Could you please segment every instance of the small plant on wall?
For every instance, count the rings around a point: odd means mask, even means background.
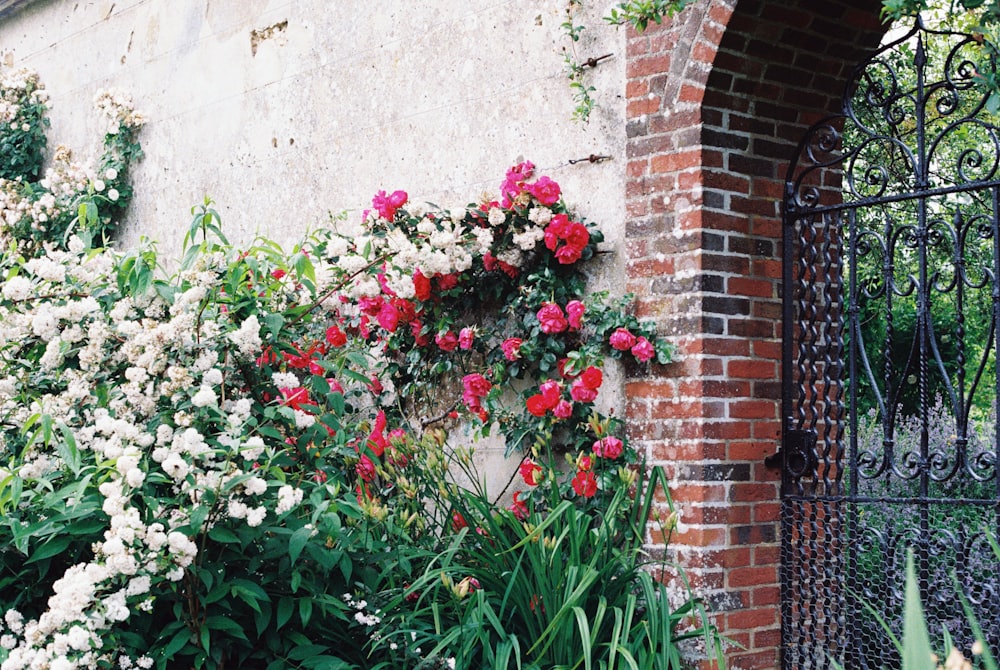
[[[98,242],[111,236],[132,195],[128,177],[130,166],[143,156],[137,135],[145,120],[133,110],[131,99],[119,93],[104,91],[95,96],[94,105],[105,124],[102,154],[95,165],[87,166],[74,161],[71,150],[62,146],[56,147],[43,173],[43,161],[47,140],[45,132],[49,124],[46,114],[48,96],[37,74],[25,68],[15,68],[10,57],[0,67],[0,221],[0,236],[5,246],[17,244],[24,253],[33,254],[43,242],[66,248],[70,234]]]

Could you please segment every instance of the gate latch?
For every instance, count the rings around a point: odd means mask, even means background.
[[[816,453],[815,449],[817,437],[815,432],[811,430],[788,430],[785,434],[783,443],[778,452],[763,459],[766,467],[776,469],[782,469],[793,478],[800,478],[808,475],[814,471],[816,464]]]

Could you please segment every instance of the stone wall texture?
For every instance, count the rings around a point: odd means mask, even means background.
[[[13,49],[18,61],[39,70],[53,97],[53,139],[87,151],[96,149],[97,119],[87,111],[95,90],[113,86],[131,93],[150,121],[141,138],[148,154],[136,172],[136,198],[126,225],[126,243],[145,235],[176,251],[190,206],[211,194],[237,240],[259,232],[287,240],[344,208],[357,218],[375,190],[403,188],[415,199],[460,205],[495,187],[508,164],[522,156],[559,181],[577,211],[607,229],[611,254],[597,283],[638,295],[640,316],[653,318],[680,349],[679,361],[641,376],[626,369],[623,382],[631,438],[670,473],[683,516],[667,555],[686,566],[726,634],[741,646],[727,651],[730,669],[764,669],[780,667],[780,474],[763,466],[781,441],[781,204],[786,166],[807,126],[835,110],[849,70],[880,42],[879,0],[700,0],[673,19],[639,33],[604,26],[603,8],[583,2],[578,22],[589,26],[575,47],[580,58],[614,54],[589,75],[599,107],[588,125],[570,122],[573,104],[563,71],[565,0],[514,0],[329,2],[324,0],[102,0],[71,2],[36,0],[0,19],[0,48]],[[602,164],[568,162],[592,154],[612,156]],[[663,548],[652,524],[650,549]]]

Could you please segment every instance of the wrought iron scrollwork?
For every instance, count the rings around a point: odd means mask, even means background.
[[[983,532],[1000,529],[997,398],[1000,388],[997,336],[1000,300],[1000,120],[986,112],[987,91],[980,75],[996,76],[996,60],[969,34],[929,30],[918,20],[911,31],[856,68],[844,95],[841,113],[814,125],[801,140],[785,184],[785,346],[782,544],[784,593],[797,601],[784,605],[785,668],[828,668],[830,657],[851,659],[850,667],[892,667],[899,662],[870,612],[876,611],[898,632],[903,594],[903,569],[908,551],[915,554],[922,594],[932,626],[947,628],[956,641],[971,641],[957,594],[964,593],[976,610],[991,642],[1000,645],[1000,569]]]

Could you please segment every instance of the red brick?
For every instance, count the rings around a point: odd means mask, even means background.
[[[780,587],[776,585],[771,587],[762,586],[758,586],[751,591],[751,604],[756,607],[765,606],[775,606],[780,604]],[[777,581],[777,574],[775,570],[775,577]],[[762,647],[767,645],[758,645]]]
[[[685,502],[726,502],[726,493],[725,486],[721,484],[708,484],[701,483],[697,484],[681,484],[671,488],[671,494],[673,499],[676,503]]]
[[[630,99],[638,98],[647,95],[649,92],[649,82],[645,80],[629,80],[626,85],[626,97]]]
[[[689,149],[691,150],[655,156],[651,160],[650,169],[651,173],[671,172],[699,167],[701,160],[701,153],[700,149]]]
[[[756,340],[750,343],[753,355],[759,358],[771,359],[780,361],[782,354],[782,345],[780,341],[766,341]]]
[[[739,668],[739,670],[774,670],[780,667],[780,663],[777,649],[762,651],[751,653],[733,653],[728,655],[729,668]]]
[[[779,608],[755,608],[731,612],[726,615],[726,623],[728,627],[735,629],[746,629],[768,627],[773,627],[778,620],[779,612]],[[747,667],[743,665],[736,665],[733,667]]]
[[[626,68],[626,75],[629,79],[661,73],[669,70],[671,60],[669,55],[654,55],[644,57],[630,58]]]
[[[755,523],[776,522],[780,519],[780,503],[765,503],[761,502],[753,507],[753,520]],[[775,488],[775,495],[773,499],[777,499],[777,491]]]
[[[736,439],[749,437],[750,433],[750,423],[741,421],[728,421],[724,422],[716,422],[703,424],[702,428],[702,432],[705,437],[711,439]],[[732,454],[732,448],[730,445],[730,451],[729,458],[736,460],[749,460],[745,457],[737,457]]]
[[[751,296],[758,297],[771,298],[775,297],[775,283],[771,281],[741,277],[731,277],[727,283],[728,293],[732,295]]]
[[[634,117],[646,114],[651,114],[657,112],[660,108],[660,97],[652,96],[654,97],[645,97],[640,99],[630,100],[627,105],[627,113],[629,117]]]
[[[717,47],[713,44],[701,41],[693,47],[691,54],[691,59],[707,64],[711,64],[714,60],[717,49]]]
[[[758,545],[753,548],[754,564],[759,565],[777,565],[780,561],[780,547],[773,545]]]
[[[735,588],[764,585],[774,585],[777,581],[777,570],[775,566],[770,566],[766,567],[734,567],[728,570],[727,575],[727,583],[730,588]]]
[[[778,410],[777,403],[766,400],[744,400],[730,403],[729,410],[729,416],[736,418],[762,418],[766,419],[775,417]]]
[[[730,501],[735,503],[742,502],[771,501],[777,498],[777,490],[775,486],[771,484],[761,483],[740,483],[732,483],[730,490]]]
[[[778,366],[776,362],[772,360],[746,359],[737,359],[729,362],[727,366],[727,374],[731,377],[737,378],[758,379],[776,379],[778,374]]]
[[[725,528],[709,528],[689,527],[686,532],[680,533],[675,532],[672,538],[672,542],[692,546],[701,546],[705,547],[714,546],[721,546],[725,544],[727,534]],[[722,579],[720,574],[719,581],[720,588]]]
[[[682,84],[678,97],[679,101],[683,102],[698,103],[702,101],[705,91],[704,86],[688,84]]]
[[[750,462],[762,461],[764,457],[773,453],[777,448],[776,443],[766,444],[756,441],[735,441],[728,444],[728,459],[736,461],[752,461]],[[747,424],[748,432],[751,425]]]

